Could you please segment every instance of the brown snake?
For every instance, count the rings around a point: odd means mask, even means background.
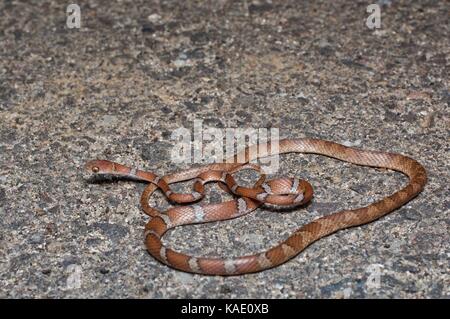
[[[278,154],[270,153],[270,143],[257,155],[255,144],[242,151],[245,155],[245,163],[224,163],[212,164],[160,177],[154,174],[105,160],[96,160],[86,163],[86,169],[91,173],[98,174],[119,175],[149,182],[141,197],[141,204],[145,213],[151,217],[145,228],[145,243],[150,254],[164,264],[183,271],[211,275],[236,275],[257,272],[280,265],[298,254],[316,240],[342,229],[367,223],[375,220],[402,206],[423,190],[427,180],[425,168],[415,160],[400,154],[362,150],[344,146],[336,143],[317,139],[280,139]],[[240,257],[224,258],[193,257],[168,248],[163,244],[161,238],[170,229],[176,226],[230,219],[248,214],[262,204],[285,205],[301,205],[309,201],[313,195],[312,187],[308,182],[294,178],[281,178],[265,181],[265,174],[256,182],[253,188],[240,187],[232,176],[235,172],[245,169],[252,169],[260,171],[259,166],[250,163],[258,158],[284,153],[311,153],[323,155],[359,165],[391,169],[404,173],[409,177],[409,182],[405,187],[391,195],[365,207],[337,212],[317,219],[299,228],[289,238],[264,252]],[[149,199],[156,189],[161,189],[170,201],[178,203],[193,203],[204,197],[204,183],[218,182],[222,188],[237,196],[237,199],[217,204],[181,206],[170,208],[164,214],[149,206]],[[191,194],[174,193],[168,184],[195,179],[194,190]]]

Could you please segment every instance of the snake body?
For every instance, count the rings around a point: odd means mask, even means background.
[[[276,155],[270,151],[271,143],[262,148],[257,145],[249,146],[233,159],[246,158],[243,163],[232,162],[212,164],[160,177],[155,174],[109,161],[95,160],[87,163],[86,168],[90,173],[119,175],[149,182],[141,197],[143,211],[151,217],[145,228],[145,243],[149,253],[161,262],[171,267],[187,272],[212,275],[236,275],[257,272],[280,265],[297,255],[316,240],[342,229],[371,222],[389,213],[405,204],[421,192],[427,181],[426,172],[423,166],[413,159],[400,154],[357,149],[332,142],[318,139],[305,138],[303,139],[284,139],[279,141],[277,154],[292,153],[310,153],[323,155],[359,165],[391,169],[408,175],[409,182],[406,186],[393,194],[367,206],[355,209],[340,211],[317,219],[301,227],[285,240],[268,250],[255,254],[230,258],[194,257],[166,247],[162,241],[162,237],[169,229],[183,225],[209,222],[234,218],[250,213],[262,204],[283,205],[301,205],[309,201],[313,195],[313,189],[308,182],[295,178],[280,178],[266,181],[263,173],[252,189],[238,185],[233,177],[234,173],[244,169],[260,170],[259,166],[249,163],[259,158]],[[204,184],[209,182],[218,182],[224,190],[236,195],[237,199],[217,204],[200,205],[196,203],[204,196]],[[189,206],[178,206],[161,213],[149,205],[149,198],[158,187],[170,201],[178,203],[194,203]],[[192,193],[187,194],[174,193],[169,184],[195,179]]]

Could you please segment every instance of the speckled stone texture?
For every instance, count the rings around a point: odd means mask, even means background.
[[[179,297],[356,298],[450,298],[449,241],[449,114],[450,34],[448,1],[380,1],[382,29],[370,30],[366,25],[368,1],[119,1],[80,1],[82,29],[67,29],[65,1],[0,1],[0,297],[84,297],[175,298]],[[103,158],[134,165],[162,175],[183,168],[170,160],[172,131],[180,127],[192,128],[194,119],[202,119],[205,127],[279,127],[281,137],[318,137],[363,148],[398,152],[412,156],[426,167],[430,178],[424,192],[402,208],[369,225],[341,231],[317,242],[285,265],[261,273],[227,278],[186,274],[161,265],[144,250],[143,229],[148,218],[141,211],[138,198],[145,185],[126,181],[87,183],[81,166],[90,159]],[[309,180],[315,189],[315,200],[304,208],[284,213],[263,209],[233,221],[177,228],[165,238],[170,246],[195,255],[228,256],[254,253],[274,245],[304,223],[335,210],[362,206],[389,194],[406,183],[406,178],[399,173],[356,166],[318,156],[294,154],[282,157],[279,176],[297,176]],[[211,186],[209,200],[220,201],[225,197],[217,187]],[[166,205],[161,195],[154,201]]]

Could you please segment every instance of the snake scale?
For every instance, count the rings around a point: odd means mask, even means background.
[[[271,143],[262,148],[252,145],[243,150],[243,154],[235,154],[233,162],[211,164],[160,177],[155,174],[104,160],[89,161],[84,168],[95,175],[103,174],[124,176],[149,183],[140,198],[143,211],[151,217],[145,228],[145,244],[150,254],[161,262],[171,267],[187,272],[211,275],[237,275],[262,271],[284,263],[298,254],[315,241],[339,230],[371,222],[389,213],[405,204],[422,191],[427,181],[426,171],[422,165],[412,158],[394,153],[362,150],[319,139],[304,138],[302,139],[284,139],[279,141],[278,154],[293,153],[312,153],[326,156],[358,165],[391,169],[408,175],[409,182],[405,187],[386,197],[365,207],[340,211],[319,218],[299,228],[284,241],[265,251],[250,255],[228,258],[194,257],[166,247],[162,241],[162,237],[169,229],[183,225],[216,221],[234,218],[250,213],[263,204],[297,206],[307,202],[313,197],[313,189],[308,182],[295,178],[279,178],[266,181],[259,167],[251,162],[261,158],[277,154],[270,153]],[[217,204],[199,205],[197,202],[204,197],[204,183],[217,182],[223,189],[235,195],[235,199]],[[173,207],[164,212],[160,212],[149,205],[149,199],[156,189],[160,189],[171,202],[192,204]],[[245,169],[252,169],[261,173],[261,177],[251,188],[238,185],[233,177],[234,173]],[[193,192],[188,194],[176,193],[170,188],[170,184],[194,179]],[[237,163],[238,155],[245,156],[245,162]]]

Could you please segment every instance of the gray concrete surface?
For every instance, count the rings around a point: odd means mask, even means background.
[[[167,298],[187,297],[348,298],[449,298],[449,126],[449,69],[450,59],[448,1],[380,1],[382,25],[380,30],[369,30],[365,24],[367,1],[154,1],[81,1],[81,29],[67,29],[65,1],[0,1],[0,297]],[[429,183],[422,194],[402,208],[372,224],[339,232],[319,241],[285,265],[257,274],[226,278],[185,274],[160,264],[147,253],[143,244],[143,228],[147,219],[137,203],[144,185],[124,181],[90,184],[83,179],[82,166],[89,159],[106,158],[165,174],[181,168],[170,161],[171,132],[178,127],[192,127],[193,119],[203,119],[206,127],[278,127],[282,137],[318,137],[364,148],[399,152],[417,158],[429,171]],[[262,250],[278,242],[303,223],[339,209],[362,205],[393,192],[407,181],[401,174],[354,166],[318,156],[283,155],[280,175],[299,176],[309,180],[317,190],[313,203],[305,208],[282,213],[263,210],[233,221],[177,228],[166,239],[176,249],[199,255],[238,255]],[[212,187],[211,198],[220,201],[221,193]]]

